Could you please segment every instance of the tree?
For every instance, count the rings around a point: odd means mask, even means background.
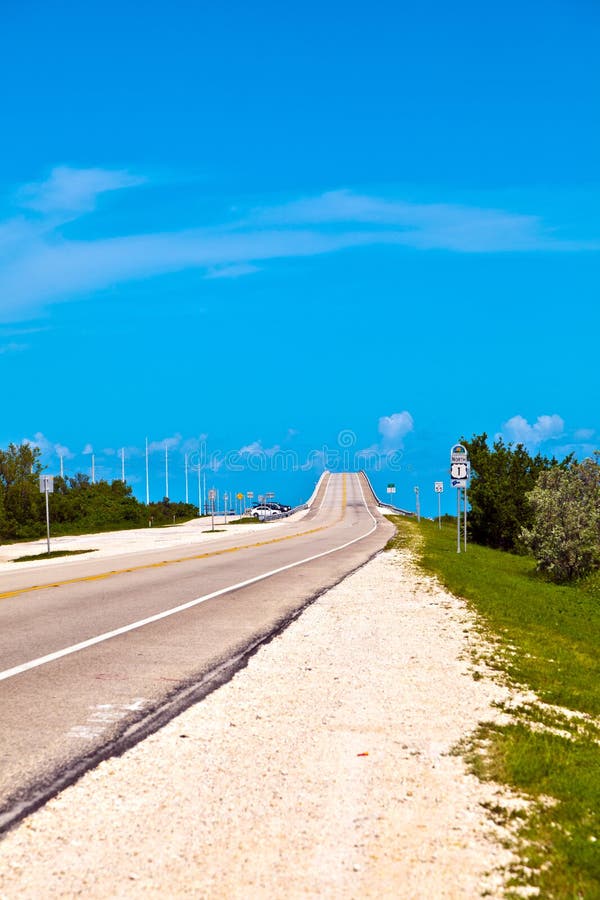
[[[0,493],[2,497],[0,504],[0,524],[2,536],[6,538],[33,537],[38,535],[40,518],[43,508],[43,503],[39,490],[39,478],[42,468],[39,460],[41,453],[39,449],[27,443],[17,446],[11,443],[6,451],[0,450]]]
[[[489,447],[486,432],[474,436],[470,441],[461,439],[468,451],[472,469],[472,478],[468,495],[470,505],[469,526],[472,539],[476,542],[498,549],[517,551],[521,548],[522,529],[532,525],[533,513],[526,496],[534,487],[541,472],[560,465],[555,458],[548,459],[539,454],[531,456],[522,444],[506,444],[500,437]],[[560,466],[568,465],[572,457],[568,457]]]
[[[532,513],[533,521],[530,527],[523,530],[523,540],[536,559],[539,570],[547,574],[553,581],[562,582],[574,580],[600,567],[600,454],[596,453],[595,459],[587,459],[566,469],[557,467],[541,474],[536,485],[527,497]]]

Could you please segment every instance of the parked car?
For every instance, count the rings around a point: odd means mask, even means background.
[[[271,505],[261,505],[253,508],[250,514],[257,518],[265,518],[275,516],[279,514],[280,510],[272,507]]]

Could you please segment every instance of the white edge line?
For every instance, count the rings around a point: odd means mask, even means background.
[[[138,621],[71,646],[4,671],[0,672],[0,681],[5,680],[95,645],[184,611],[202,603],[215,598],[250,585],[285,571],[314,560],[339,551],[369,536],[377,528],[377,522],[366,504],[362,487],[359,479],[359,485],[364,505],[374,524],[368,532],[339,546],[301,560],[286,565],[230,586],[218,590],[147,618]],[[330,481],[327,486],[328,491]]]

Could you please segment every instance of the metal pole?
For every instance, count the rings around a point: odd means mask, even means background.
[[[203,504],[206,505],[206,473],[204,473],[203,477],[203,481],[202,496]]]
[[[188,455],[187,452],[184,456],[185,478],[185,501],[187,505],[189,502],[189,496],[188,473]]]
[[[47,483],[46,482],[45,497],[46,518],[47,530],[47,553],[50,554],[50,530],[49,507],[49,495]]]
[[[440,530],[441,528],[441,494],[442,493],[438,492],[438,526]]]
[[[146,505],[149,505],[149,475],[148,452],[148,439],[146,436],[145,443],[145,468],[146,490]]]
[[[460,524],[461,526],[460,507],[460,501],[461,489],[457,487],[457,553],[461,552],[461,531]]]
[[[200,463],[198,469],[198,506],[199,516],[202,516],[203,513],[202,508],[202,491],[201,484],[202,484]]]
[[[64,470],[63,457],[61,454],[60,459],[60,475],[64,480]]]
[[[169,496],[169,487],[168,466],[168,446],[165,441],[165,496],[168,500]]]
[[[227,522],[227,509],[228,493],[226,492],[225,491],[223,499],[224,505],[224,523],[226,526]]]
[[[467,547],[467,488],[465,485],[464,492],[464,549],[466,553]]]
[[[95,454],[92,453],[91,459],[92,469],[92,484],[95,484]]]
[[[122,482],[125,483],[125,457],[124,448],[122,448],[121,451],[121,460],[122,478]]]
[[[214,496],[211,501],[211,530],[214,531],[214,517],[215,505],[215,501]]]

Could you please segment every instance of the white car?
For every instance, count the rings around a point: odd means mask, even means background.
[[[262,505],[253,508],[251,513],[254,517],[259,518],[264,518],[279,515],[280,511],[267,506]]]

